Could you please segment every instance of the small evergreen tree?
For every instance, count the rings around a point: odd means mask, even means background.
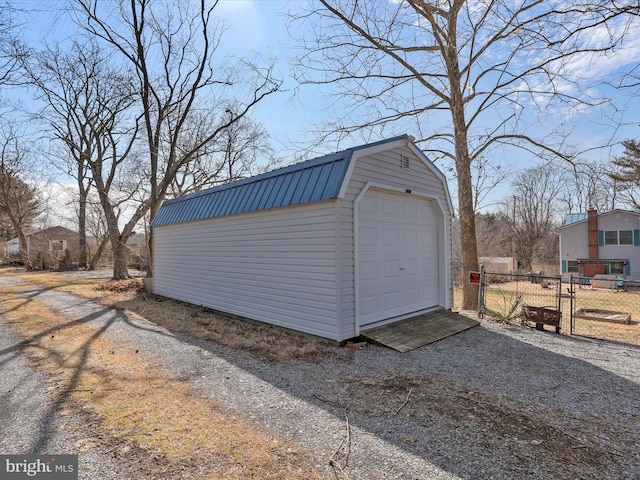
[[[634,194],[633,189],[640,186],[640,143],[635,140],[627,140],[622,143],[625,149],[623,155],[614,159],[612,162],[616,168],[615,172],[609,174],[610,177],[620,183],[629,197],[634,208],[640,208],[640,199]]]

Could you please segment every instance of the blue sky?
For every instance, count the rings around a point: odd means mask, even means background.
[[[301,90],[302,95],[294,96],[295,83],[291,76],[289,59],[297,53],[287,27],[286,11],[299,9],[306,4],[303,0],[284,1],[278,0],[222,0],[219,10],[229,28],[223,38],[223,46],[237,56],[259,59],[277,58],[277,74],[284,80],[283,91],[273,95],[258,107],[254,115],[269,131],[274,149],[280,157],[293,159],[296,147],[311,139],[310,130],[325,119],[330,120],[340,113],[331,106],[334,101],[323,89],[307,87]],[[568,140],[583,149],[610,142],[611,137],[618,141],[640,137],[640,105],[638,99],[610,90],[615,106],[620,110],[620,119],[625,124],[616,131],[604,127],[603,115],[611,113],[596,107],[569,114],[561,111],[550,110],[541,118],[528,118],[532,129],[552,127],[572,133]],[[15,4],[27,10],[31,20],[27,27],[30,37],[50,41],[64,36],[74,25],[58,10],[67,2],[52,0],[13,0]],[[618,55],[603,59],[596,63],[582,64],[578,58],[569,68],[595,79],[630,63],[637,62],[640,49],[640,32],[632,31],[625,48]],[[507,149],[495,153],[495,158],[511,171],[534,166],[531,158],[518,151]],[[591,161],[604,161],[622,152],[620,148],[612,150],[595,150],[584,157]],[[505,184],[490,195],[486,203],[492,203],[509,194],[509,186]],[[433,117],[436,122],[449,121],[446,115]],[[451,182],[450,189],[455,201],[455,187]],[[437,165],[449,176],[446,165]],[[339,147],[344,148],[353,145],[344,141]],[[317,155],[330,152],[315,149]],[[360,139],[354,139],[353,143],[360,143]],[[410,135],[417,132],[405,131]],[[296,37],[300,32],[293,32]]]
[[[270,0],[264,1],[232,0],[221,3],[230,30],[226,34],[231,44],[243,47],[247,55],[255,54],[267,56],[275,55],[284,81],[284,91],[271,97],[259,107],[258,117],[269,129],[276,149],[280,149],[285,155],[291,154],[291,145],[311,138],[306,132],[324,119],[331,120],[340,113],[331,106],[336,99],[329,96],[327,90],[309,87],[303,88],[300,96],[292,98],[295,82],[290,78],[289,59],[298,53],[287,28],[286,10],[295,11],[305,6],[303,0],[283,1]],[[578,112],[569,112],[550,109],[540,118],[528,118],[532,130],[538,128],[542,131],[550,126],[557,130],[569,132],[568,141],[580,149],[584,149],[610,143],[612,138],[619,142],[625,139],[640,137],[640,103],[637,98],[630,97],[628,92],[621,93],[609,88],[606,93],[612,97],[622,125],[617,131],[607,127],[604,117],[612,114],[612,110],[596,107]],[[640,30],[630,31],[625,47],[617,55],[601,58],[595,63],[585,58],[576,58],[566,69],[593,79],[601,78],[621,67],[638,62],[640,49]],[[520,169],[533,167],[532,159],[519,150],[505,149],[495,153],[504,169],[516,172]],[[613,155],[619,155],[623,149],[619,148],[596,150],[583,156],[585,161],[607,161]],[[492,204],[510,194],[508,182],[489,195],[486,204]],[[450,118],[444,114],[432,118],[445,122]],[[441,164],[440,168],[447,174],[447,165]],[[455,187],[451,182],[451,193],[455,197]],[[572,93],[572,86],[566,85],[567,93]],[[300,31],[293,31],[293,36],[299,36]],[[344,143],[339,146],[345,148],[351,145]],[[402,133],[414,134],[418,132],[407,131]]]

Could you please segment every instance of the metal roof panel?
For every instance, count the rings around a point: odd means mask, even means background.
[[[346,175],[354,151],[386,143],[408,138],[407,134],[386,140],[356,147],[282,168],[256,176],[222,185],[165,201],[154,218],[151,226],[157,226],[191,221],[233,214],[337,198]]]
[[[566,226],[583,221],[587,219],[587,213],[570,213],[566,215],[564,225],[562,226]]]

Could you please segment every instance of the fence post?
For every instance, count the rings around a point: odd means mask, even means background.
[[[574,323],[574,317],[573,313],[574,309],[574,278],[573,274],[571,274],[570,279],[570,287],[569,291],[570,301],[570,308],[569,312],[570,318],[570,335],[573,335]]]
[[[484,265],[481,264],[479,267],[480,273],[480,281],[478,293],[478,316],[480,319],[484,318],[485,307],[484,300],[484,294],[485,276]]]

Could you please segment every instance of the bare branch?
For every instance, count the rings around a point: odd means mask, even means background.
[[[638,11],[637,1],[630,0],[614,4],[584,0],[566,4],[529,0],[517,3],[494,0],[472,3],[461,0],[438,2],[411,0],[404,2],[337,0],[311,4],[310,10],[292,19],[308,27],[312,34],[302,39],[303,52],[296,67],[296,77],[301,85],[321,85],[333,88],[340,119],[317,129],[318,138],[327,139],[333,134],[337,142],[350,135],[379,136],[395,133],[396,129],[418,129],[424,150],[454,160],[457,183],[461,233],[465,247],[462,262],[465,269],[477,268],[474,203],[473,166],[494,147],[513,146],[539,157],[575,160],[565,141],[550,128],[538,136],[522,121],[525,110],[544,117],[551,107],[566,110],[567,115],[598,106],[603,109],[611,100],[590,87],[601,80],[584,67],[620,50]],[[475,292],[465,286],[463,304],[472,308]],[[636,77],[628,76],[624,84],[634,84]],[[440,112],[448,112],[445,120]]]

